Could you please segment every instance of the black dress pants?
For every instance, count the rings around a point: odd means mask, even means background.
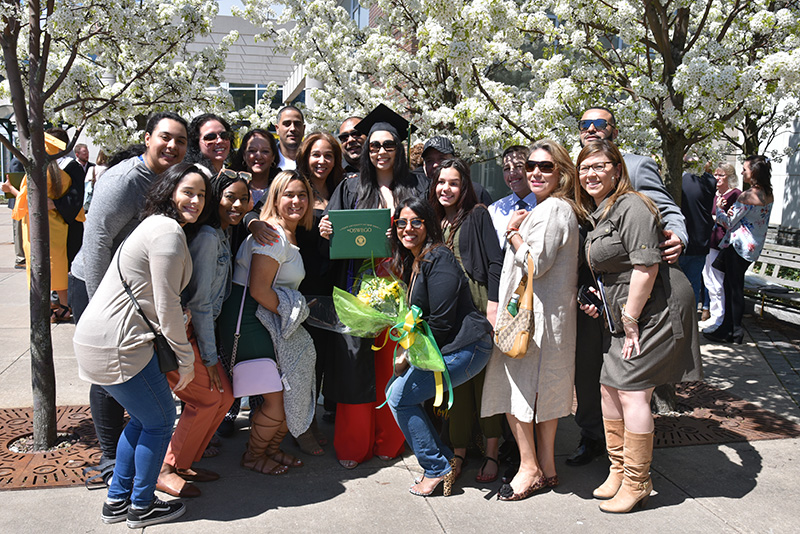
[[[92,384],[90,388],[89,402],[96,433],[102,452],[102,459],[114,460],[116,456],[116,448],[123,429],[125,425],[124,420],[125,409],[100,385]],[[70,274],[68,281],[68,290],[69,302],[76,325],[88,305],[89,298],[84,281],[77,278]]]

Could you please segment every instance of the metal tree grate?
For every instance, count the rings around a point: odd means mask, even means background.
[[[69,447],[42,453],[18,453],[10,450],[9,445],[18,439],[32,433],[32,408],[20,408],[0,409],[0,490],[60,487],[83,485],[85,479],[82,472],[84,467],[98,464],[101,454],[88,406],[65,406],[57,408],[57,432],[76,434],[80,440]]]
[[[800,426],[785,418],[708,384],[703,382],[690,382],[676,385],[679,411],[684,412],[679,415],[657,416],[655,420],[655,447],[666,447],[788,438],[800,437]]]

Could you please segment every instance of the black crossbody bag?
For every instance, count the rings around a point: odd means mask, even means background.
[[[134,295],[130,287],[124,279],[121,270],[120,263],[121,249],[127,239],[120,245],[117,256],[117,266],[120,279],[123,287],[125,291],[130,298],[138,312],[154,335],[154,345],[161,373],[167,373],[178,369],[178,363],[176,355],[165,336],[161,333],[157,332],[145,314]]]

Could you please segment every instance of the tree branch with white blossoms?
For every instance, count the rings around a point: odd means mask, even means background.
[[[23,151],[8,138],[0,135],[0,142],[23,163],[27,174],[31,272],[30,307],[35,449],[50,447],[55,439],[55,383],[50,326],[50,303],[49,235],[46,170],[49,163],[69,152],[84,129],[98,142],[113,147],[131,139],[132,128],[150,112],[165,109],[181,112],[217,104],[225,97],[206,92],[207,85],[218,85],[229,40],[215,49],[193,54],[186,50],[187,44],[209,32],[218,7],[214,0],[173,0],[166,2],[151,0],[47,0],[43,1],[3,0],[0,4],[0,41],[4,79],[0,85],[0,97],[10,97]],[[45,150],[44,129],[47,123],[75,127],[65,151],[49,156]]]

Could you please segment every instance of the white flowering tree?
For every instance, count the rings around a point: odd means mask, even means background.
[[[347,113],[364,113],[380,102],[386,102],[416,123],[421,137],[443,132],[453,134],[462,153],[485,150],[496,153],[509,144],[549,136],[573,145],[577,138],[576,120],[587,106],[602,105],[614,109],[622,130],[621,143],[627,149],[660,156],[669,190],[679,199],[683,155],[691,148],[697,152],[707,151],[713,141],[736,139],[729,131],[738,127],[748,132],[747,141],[737,140],[743,150],[754,151],[769,139],[769,133],[786,124],[796,108],[787,105],[797,94],[800,83],[800,59],[797,2],[730,0],[469,0],[362,0],[361,5],[370,8],[370,26],[361,29],[335,0],[287,0],[278,22],[295,22],[293,28],[278,30],[269,23],[262,25],[292,52],[294,60],[305,65],[307,75],[323,82],[323,88],[311,90],[318,106],[308,113],[311,123],[332,129]],[[248,16],[266,12],[268,0],[248,0]]]
[[[684,154],[692,147],[702,150],[715,140],[731,139],[724,129],[739,128],[747,132],[739,147],[752,153],[758,151],[762,133],[786,124],[787,115],[776,113],[783,101],[791,102],[800,88],[800,36],[798,22],[800,11],[796,2],[721,0],[638,1],[620,0],[608,3],[574,0],[552,4],[553,13],[564,21],[558,32],[565,49],[574,48],[578,55],[569,78],[588,95],[607,99],[615,109],[624,131],[641,135],[640,141],[660,154],[667,185],[674,198],[679,199]]]
[[[71,149],[81,132],[85,130],[96,140],[116,147],[130,140],[138,119],[156,110],[190,111],[202,103],[213,107],[215,96],[206,92],[206,86],[218,85],[227,45],[195,54],[186,53],[186,45],[198,36],[209,32],[217,10],[217,2],[210,0],[173,0],[166,2],[151,0],[0,0],[0,40],[4,81],[0,85],[0,96],[10,97],[22,146],[29,147],[24,153],[7,138],[0,136],[0,142],[24,164],[28,177],[28,195],[31,249],[31,289],[30,293],[31,347],[35,449],[48,448],[55,440],[55,386],[49,316],[49,294],[50,282],[46,166],[59,155],[50,156],[45,152],[44,131],[46,123],[75,127],[67,152]]]

